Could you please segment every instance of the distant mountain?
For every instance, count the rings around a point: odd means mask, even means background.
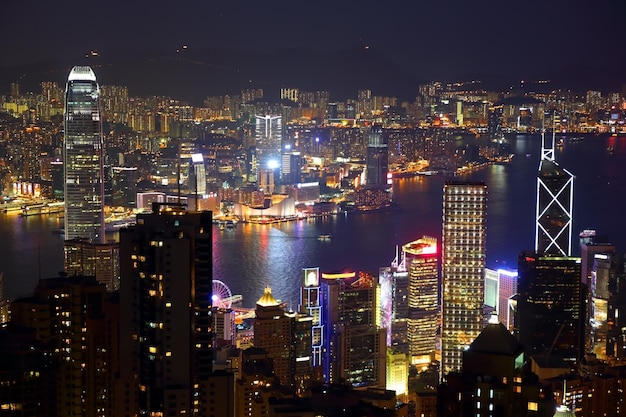
[[[123,85],[128,87],[131,96],[163,95],[189,101],[193,104],[200,105],[205,97],[213,95],[238,94],[243,88],[263,88],[268,98],[277,98],[280,87],[297,87],[304,91],[329,90],[332,101],[356,97],[357,90],[368,89],[376,96],[394,96],[402,100],[414,101],[419,84],[430,81],[423,74],[432,73],[432,66],[427,63],[417,64],[407,57],[407,62],[396,62],[383,51],[361,46],[329,51],[321,51],[302,48],[241,51],[222,49],[184,50],[171,54],[165,54],[154,51],[122,52],[86,58],[78,62],[41,62],[20,67],[14,66],[0,67],[0,94],[8,93],[10,82],[19,82],[23,91],[39,91],[40,81],[55,81],[63,85],[72,65],[89,65],[93,67],[100,83],[104,85]],[[620,91],[625,70],[598,66],[581,65],[574,68],[565,68],[552,74],[550,88],[568,88],[575,90],[598,89],[602,91]],[[456,67],[445,71],[449,77],[458,74],[456,79],[439,79],[439,81],[452,81],[478,79],[483,81],[483,88],[498,90],[519,83],[519,79],[506,73],[485,72],[478,74],[463,74],[463,62]]]

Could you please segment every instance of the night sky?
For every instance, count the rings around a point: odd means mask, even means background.
[[[212,67],[211,77],[218,85],[220,76],[215,67],[225,64],[221,72],[245,73],[245,78],[253,78],[260,61],[273,61],[259,70],[263,74],[293,72],[295,68],[286,61],[293,59],[313,68],[317,63],[327,71],[319,76],[333,78],[329,69],[336,60],[339,70],[344,71],[354,62],[354,71],[363,72],[364,80],[384,77],[421,81],[438,80],[449,81],[475,78],[508,82],[521,79],[552,79],[577,87],[619,90],[626,77],[626,39],[622,34],[626,16],[626,0],[597,0],[593,2],[555,0],[501,1],[490,0],[406,1],[325,1],[308,2],[278,1],[163,1],[113,0],[102,2],[36,0],[29,2],[4,2],[0,16],[0,82],[6,83],[16,69],[53,62],[59,65],[83,64],[85,53],[92,49],[100,53],[100,64],[122,67],[130,60],[151,59],[173,56],[182,45],[189,45],[187,62]],[[361,58],[353,55],[357,49],[369,54]],[[111,75],[111,81],[122,82],[117,75]],[[145,73],[146,65],[134,69]],[[228,58],[238,54],[243,58],[239,60]],[[312,62],[303,61],[303,52]],[[307,78],[315,77],[313,69]]]

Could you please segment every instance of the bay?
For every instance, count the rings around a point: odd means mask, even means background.
[[[441,239],[442,191],[446,178],[433,175],[395,180],[393,186],[394,198],[401,208],[388,212],[341,215],[268,225],[240,224],[235,229],[213,230],[214,279],[222,280],[234,294],[242,294],[244,307],[253,307],[267,284],[271,287],[274,295],[296,310],[299,300],[302,267],[319,267],[323,271],[351,269],[377,274],[380,267],[388,266],[396,255],[396,247],[426,235]],[[484,181],[488,187],[487,240],[487,267],[515,269],[519,251],[533,248],[536,193],[536,177],[540,155],[540,137],[519,135],[509,137],[515,157],[510,164],[490,166],[454,180]],[[582,140],[565,139],[563,146],[556,150],[556,161],[575,175],[573,232],[575,240],[581,229],[595,229],[616,245],[620,252],[626,248],[626,222],[623,217],[626,199],[626,137],[588,135]],[[63,266],[63,252],[62,237],[52,232],[60,228],[59,219],[54,216],[21,217],[14,214],[0,214],[0,270],[4,275],[4,296],[10,299],[31,294],[38,279],[56,276]],[[319,240],[319,235],[331,235],[329,240]],[[574,255],[580,255],[578,245],[574,243]]]

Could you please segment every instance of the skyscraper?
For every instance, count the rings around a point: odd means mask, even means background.
[[[94,73],[90,67],[77,66],[72,69],[68,77],[66,88],[64,155],[65,186],[64,190],[65,206],[65,239],[83,238],[95,242],[104,242],[104,190],[103,167],[103,142],[99,100],[99,87]]]
[[[298,394],[302,394],[308,386],[311,375],[311,339],[312,317],[305,314],[284,311],[284,306],[273,297],[270,288],[266,287],[263,295],[256,303],[256,317],[254,321],[254,347],[264,349],[273,362],[274,373],[279,380],[280,384],[294,389]]]
[[[367,136],[368,140],[366,160],[366,184],[368,188],[387,188],[388,160],[388,146],[386,137],[383,134],[381,126],[374,126],[369,129]]]
[[[261,165],[265,167],[268,160],[275,157],[277,162],[279,162],[283,130],[282,123],[282,116],[274,115],[256,115],[256,127],[255,131],[256,139],[256,148],[258,152]]]
[[[581,266],[579,258],[539,254],[531,252],[522,252],[518,259],[518,291],[517,310],[515,318],[515,332],[526,349],[526,357],[539,356],[554,358],[560,357],[567,362],[574,363],[580,359],[584,348],[584,337],[585,299],[580,281]]]
[[[432,361],[436,345],[437,320],[439,296],[438,286],[438,262],[437,239],[428,237],[423,238],[407,244],[403,246],[403,251],[409,255],[405,255],[409,276],[409,291],[408,304],[409,308],[408,321],[408,331],[409,353],[413,363],[428,364]]]
[[[340,272],[338,273],[322,273],[321,283],[323,299],[324,348],[323,367],[325,382],[332,383],[343,381],[352,386],[383,388],[385,384],[386,370],[386,330],[379,326],[379,318],[378,281],[366,273]]]
[[[568,171],[560,167],[555,161],[554,149],[555,145],[554,134],[555,127],[553,127],[553,134],[551,139],[545,139],[545,131],[542,135],[542,143],[541,158],[537,180],[536,227],[535,252],[563,256],[571,256],[572,240],[573,175]]]
[[[442,352],[441,373],[443,377],[450,372],[459,372],[462,364],[462,352],[475,339],[483,328],[484,275],[486,244],[486,224],[487,188],[484,183],[447,182],[444,187],[443,200],[442,282]]]
[[[299,311],[312,317],[312,327],[311,331],[312,337],[312,361],[311,365],[316,372],[321,367],[323,343],[323,332],[321,294],[319,278],[320,280],[320,275],[319,268],[303,268],[303,283],[301,289]]]
[[[121,276],[120,305],[122,317],[120,343],[123,378],[128,385],[129,401],[139,407],[131,414],[172,416],[177,415],[207,415],[208,382],[212,371],[212,241],[211,237],[212,217],[210,212],[187,212],[181,206],[155,203],[151,214],[137,215],[137,225],[120,230],[120,256]]]
[[[114,241],[110,241],[106,243],[96,243],[85,240],[77,239],[73,239],[64,241],[64,270],[68,275],[95,276],[98,282],[106,285],[107,291],[119,291],[120,279],[119,252],[119,244]]]

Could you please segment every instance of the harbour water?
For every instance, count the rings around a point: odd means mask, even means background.
[[[300,274],[303,267],[320,267],[323,272],[348,268],[377,274],[379,267],[389,266],[396,254],[396,247],[425,235],[441,238],[442,190],[447,177],[423,176],[394,181],[393,191],[399,210],[362,214],[357,213],[266,225],[252,224],[239,224],[233,229],[213,229],[214,278],[225,282],[234,294],[242,294],[244,307],[253,307],[266,285],[270,285],[275,296],[296,309],[299,299]],[[532,249],[534,242],[536,176],[540,154],[540,136],[511,136],[510,141],[515,157],[509,164],[493,165],[456,179],[461,180],[484,181],[488,186],[487,247],[487,267],[516,269],[517,255],[521,250]],[[626,137],[587,136],[582,140],[565,139],[556,152],[556,161],[575,175],[573,235],[584,229],[595,229],[616,245],[618,250],[626,252],[626,221],[623,214],[626,200]],[[56,215],[22,217],[10,214],[0,214],[0,270],[4,275],[5,297],[10,299],[30,294],[39,278],[55,277],[62,268],[62,236],[52,233],[61,227]],[[578,246],[574,244],[574,256],[579,254]]]

